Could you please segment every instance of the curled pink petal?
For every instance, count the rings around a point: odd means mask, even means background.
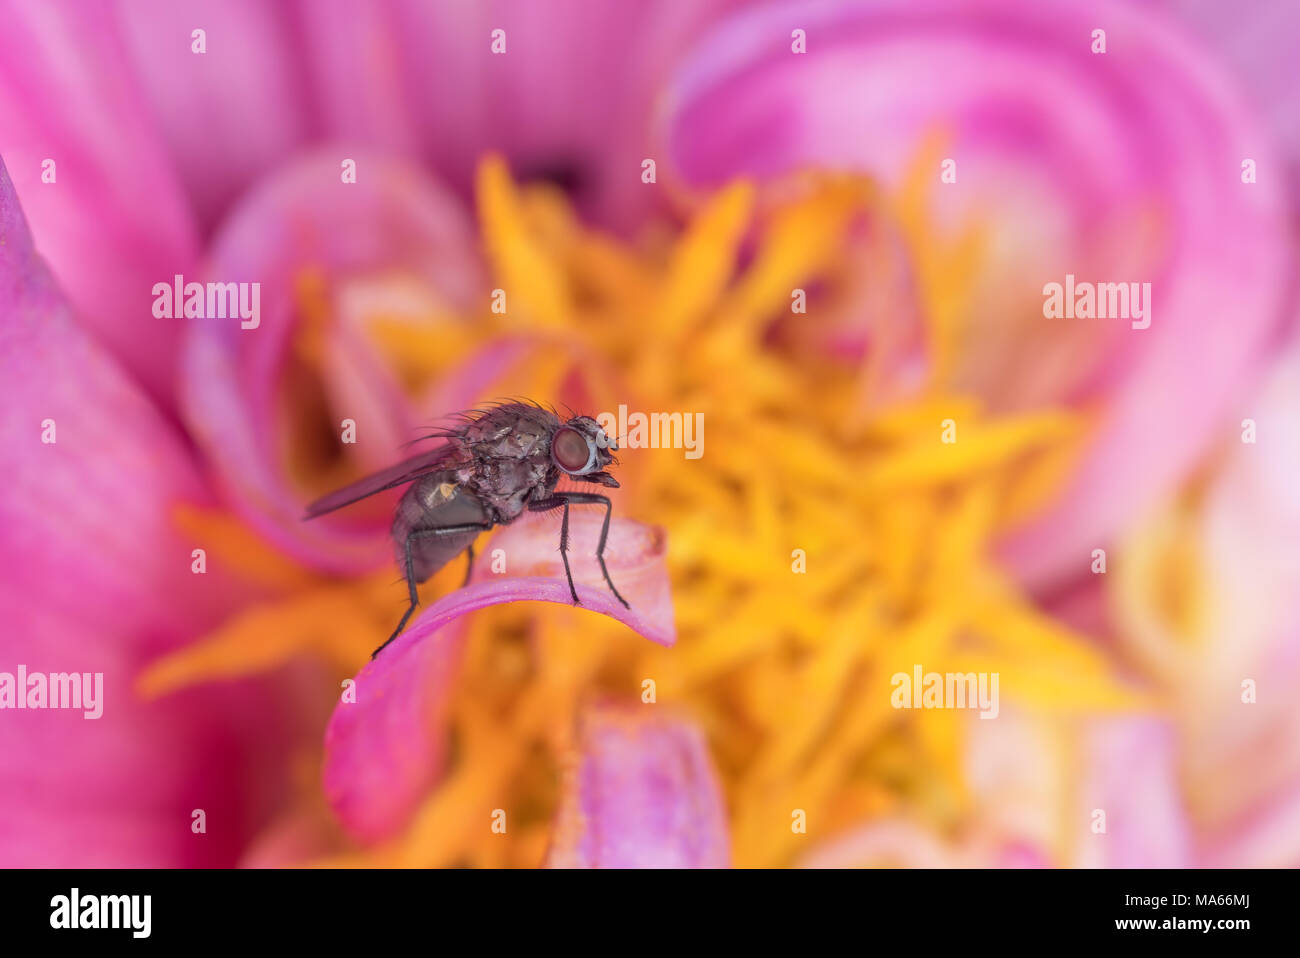
[[[579,734],[579,753],[571,761],[548,856],[550,867],[615,867],[670,868],[726,867],[731,861],[724,801],[703,735],[693,724],[661,715],[659,706],[620,707],[602,706],[584,716]]]
[[[662,129],[667,171],[695,186],[715,187],[742,173],[761,178],[807,167],[862,170],[895,187],[914,168],[933,134],[960,171],[957,184],[933,184],[934,228],[974,221],[991,232],[971,310],[973,335],[961,344],[963,374],[955,384],[1007,409],[1069,403],[1100,409],[1101,420],[1082,461],[1047,512],[1007,544],[1007,555],[1024,578],[1044,582],[1059,578],[1169,488],[1204,451],[1234,394],[1252,377],[1282,323],[1290,266],[1285,173],[1269,135],[1216,63],[1170,23],[1130,4],[1106,2],[1025,3],[888,0],[760,5],[723,22],[692,51],[666,97]],[[1042,288],[1069,275],[1091,282],[1150,282],[1150,327],[1136,330],[1123,320],[1046,319]],[[1247,157],[1271,174],[1243,184],[1242,163]],[[1103,26],[1110,41],[1105,55],[1091,52],[1092,31]],[[806,31],[807,53],[791,53],[791,31]],[[980,351],[984,332],[1009,348]]]
[[[327,802],[346,829],[363,841],[376,841],[398,832],[442,770],[446,744],[443,723],[448,689],[453,679],[461,650],[460,629],[450,628],[437,635],[423,621],[441,610],[461,593],[455,593],[435,605],[356,676],[356,702],[342,701],[336,708],[325,733],[324,788]],[[439,625],[447,621],[439,615]]]
[[[218,234],[202,281],[260,284],[260,324],[244,329],[240,319],[188,320],[181,397],[186,418],[239,512],[269,540],[303,562],[332,571],[356,571],[383,562],[388,553],[384,538],[392,514],[362,507],[303,523],[302,506],[312,496],[288,474],[284,450],[295,437],[289,429],[319,427],[321,423],[285,423],[279,403],[302,400],[286,388],[286,371],[305,322],[313,322],[318,347],[317,372],[328,408],[324,427],[338,437],[345,417],[356,424],[355,454],[360,468],[370,472],[402,458],[401,445],[416,437],[415,425],[451,410],[416,412],[364,334],[365,316],[350,315],[345,305],[361,298],[346,296],[352,282],[414,282],[461,309],[478,288],[479,267],[472,251],[472,228],[461,206],[415,167],[338,149],[303,158],[249,194]],[[342,156],[357,160],[357,183],[340,182]],[[325,301],[301,303],[303,281],[313,284]]]
[[[505,550],[507,573],[492,575],[490,554],[479,562],[473,583],[436,601],[356,676],[356,702],[340,702],[331,718],[325,736],[324,784],[327,800],[344,826],[361,840],[375,841],[398,832],[440,773],[444,743],[442,722],[449,685],[454,676],[461,645],[456,619],[490,605],[525,600],[572,604],[557,552],[558,520],[519,522],[492,539],[487,551]],[[666,540],[662,530],[625,519],[612,521],[606,554],[610,575],[632,608],[626,609],[609,592],[593,556],[602,518],[575,512],[570,523],[572,569],[583,608],[613,617],[654,642],[671,646],[675,640],[671,593],[665,564]]]

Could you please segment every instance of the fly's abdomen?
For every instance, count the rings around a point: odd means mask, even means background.
[[[425,581],[451,560],[466,550],[483,530],[473,530],[449,534],[435,534],[433,530],[487,522],[487,513],[480,501],[458,484],[453,472],[438,472],[423,477],[410,486],[399,502],[392,529],[399,568],[406,574],[406,547],[410,539],[412,564],[411,575],[416,583]]]

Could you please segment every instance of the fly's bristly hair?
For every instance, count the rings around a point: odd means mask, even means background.
[[[449,429],[445,428],[422,434],[402,444],[402,449],[430,439],[459,439],[464,437],[466,427],[477,421],[494,409],[514,404],[529,405],[539,409],[543,407],[536,401],[524,398],[516,399],[496,399],[487,401],[481,406],[458,411],[444,415],[439,419],[458,421],[461,425]],[[420,429],[433,429],[438,426],[438,422],[416,427]]]
[[[527,397],[507,397],[483,401],[482,405],[450,413],[438,418],[442,420],[455,420],[465,425],[472,424],[494,410],[513,405],[522,405],[549,412],[559,418],[559,414],[553,404],[545,404]],[[431,437],[449,437],[460,434],[457,432],[436,432],[427,434]],[[416,428],[433,428],[439,425],[438,421]],[[566,405],[571,417],[577,415]],[[409,442],[418,442],[418,438]]]
[[[538,401],[527,397],[513,396],[512,397],[500,398],[487,401],[485,405],[494,409],[514,405],[520,405],[529,406],[544,411],[549,411],[556,415],[553,405],[549,409]]]
[[[435,439],[452,439],[459,438],[462,433],[456,432],[435,432],[418,436],[401,444],[399,448],[404,449],[419,443]]]
[[[563,416],[553,403],[543,403],[528,397],[512,396],[484,401],[482,405],[458,411],[439,417],[442,423],[452,421],[459,424],[448,427],[436,421],[416,428],[433,430],[419,435],[401,444],[403,449],[432,440],[450,440],[463,439],[467,428],[493,411],[513,405],[521,405],[550,413],[562,422],[581,417],[568,403],[561,401],[564,412]],[[619,446],[624,445],[625,436],[612,437]],[[611,453],[611,464],[618,465],[620,460]]]

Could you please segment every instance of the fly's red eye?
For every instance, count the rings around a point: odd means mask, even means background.
[[[552,441],[552,454],[557,464],[566,471],[574,473],[584,471],[589,465],[592,458],[592,451],[586,438],[577,430],[570,428],[563,428],[556,432]]]

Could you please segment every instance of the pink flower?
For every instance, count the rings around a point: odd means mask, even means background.
[[[272,864],[321,856],[334,822],[367,849],[419,826],[446,771],[447,724],[468,613],[519,600],[566,602],[549,528],[517,525],[496,540],[511,559],[505,576],[480,559],[473,584],[430,605],[386,654],[362,669],[324,726],[335,689],[301,653],[312,626],[276,617],[296,590],[328,592],[359,636],[370,628],[359,576],[390,564],[383,500],[304,525],[300,505],[350,474],[380,466],[431,416],[469,405],[553,330],[540,320],[470,353],[437,357],[436,374],[419,380],[402,364],[413,325],[455,348],[487,300],[503,237],[476,233],[470,191],[501,200],[504,168],[481,160],[498,151],[517,175],[562,183],[585,219],[659,251],[656,230],[703,192],[750,177],[711,226],[720,249],[751,257],[742,225],[799,170],[848,170],[874,177],[891,215],[863,272],[874,286],[809,343],[863,369],[863,413],[938,385],[998,415],[1059,407],[1094,424],[1062,491],[1002,548],[1022,584],[1075,586],[1093,548],[1125,537],[1226,436],[1240,396],[1293,322],[1293,205],[1272,134],[1294,148],[1294,126],[1272,100],[1265,126],[1214,61],[1168,19],[1133,4],[857,0],[789,3],[595,4],[577,0],[470,4],[138,0],[87,7],[19,0],[7,5],[0,49],[0,365],[4,383],[0,668],[105,673],[104,721],[58,712],[7,713],[0,725],[0,846],[15,865]],[[1032,723],[1005,722],[974,744],[1007,778],[970,773],[981,831],[940,839],[904,815],[883,815],[809,856],[810,864],[1181,864],[1293,860],[1300,764],[1284,748],[1266,784],[1239,788],[1241,762],[1273,754],[1295,723],[1273,696],[1244,722],[1236,700],[1200,714],[1198,700],[1176,696],[1170,715],[1083,720],[1065,845],[1040,818],[1063,798],[1026,754],[1053,754]],[[588,708],[571,752],[549,859],[556,865],[723,865],[731,858],[721,790],[705,742],[690,720],[645,706]],[[1295,683],[1287,526],[1289,460],[1273,446],[1257,460],[1236,456],[1212,488],[1199,533],[1218,549],[1221,597],[1239,615],[1204,660],[1189,660],[1139,601],[1117,612],[1094,592],[1087,610],[1157,689],[1222,693],[1222,675]],[[676,634],[661,531],[619,520],[610,564],[634,611],[615,605],[579,559],[584,604],[666,647]],[[275,677],[184,688],[148,702],[134,693],[146,667],[263,614],[280,640],[251,656]],[[151,290],[174,279],[261,283],[261,328],[152,317]],[[1150,329],[1104,320],[1047,320],[1042,287],[1070,274],[1098,282],[1150,281]],[[620,359],[567,339],[558,399],[593,396]],[[317,758],[323,731],[324,789],[315,808],[296,807],[289,759]],[[932,246],[971,236],[969,290],[935,273]],[[1287,59],[1272,46],[1247,73],[1257,95]],[[334,438],[340,408],[363,423],[362,440],[340,456]],[[779,526],[775,489],[748,499],[770,533]],[[1095,842],[1085,820],[1093,807],[1109,811],[1108,840]],[[702,256],[700,286],[723,286],[727,267]],[[1278,386],[1258,416],[1284,418],[1289,401]],[[1278,574],[1260,577],[1253,549],[1263,539]],[[210,570],[190,571],[199,541],[212,551]],[[644,159],[658,161],[657,189],[637,178]],[[390,324],[386,342],[367,325],[377,314]]]

